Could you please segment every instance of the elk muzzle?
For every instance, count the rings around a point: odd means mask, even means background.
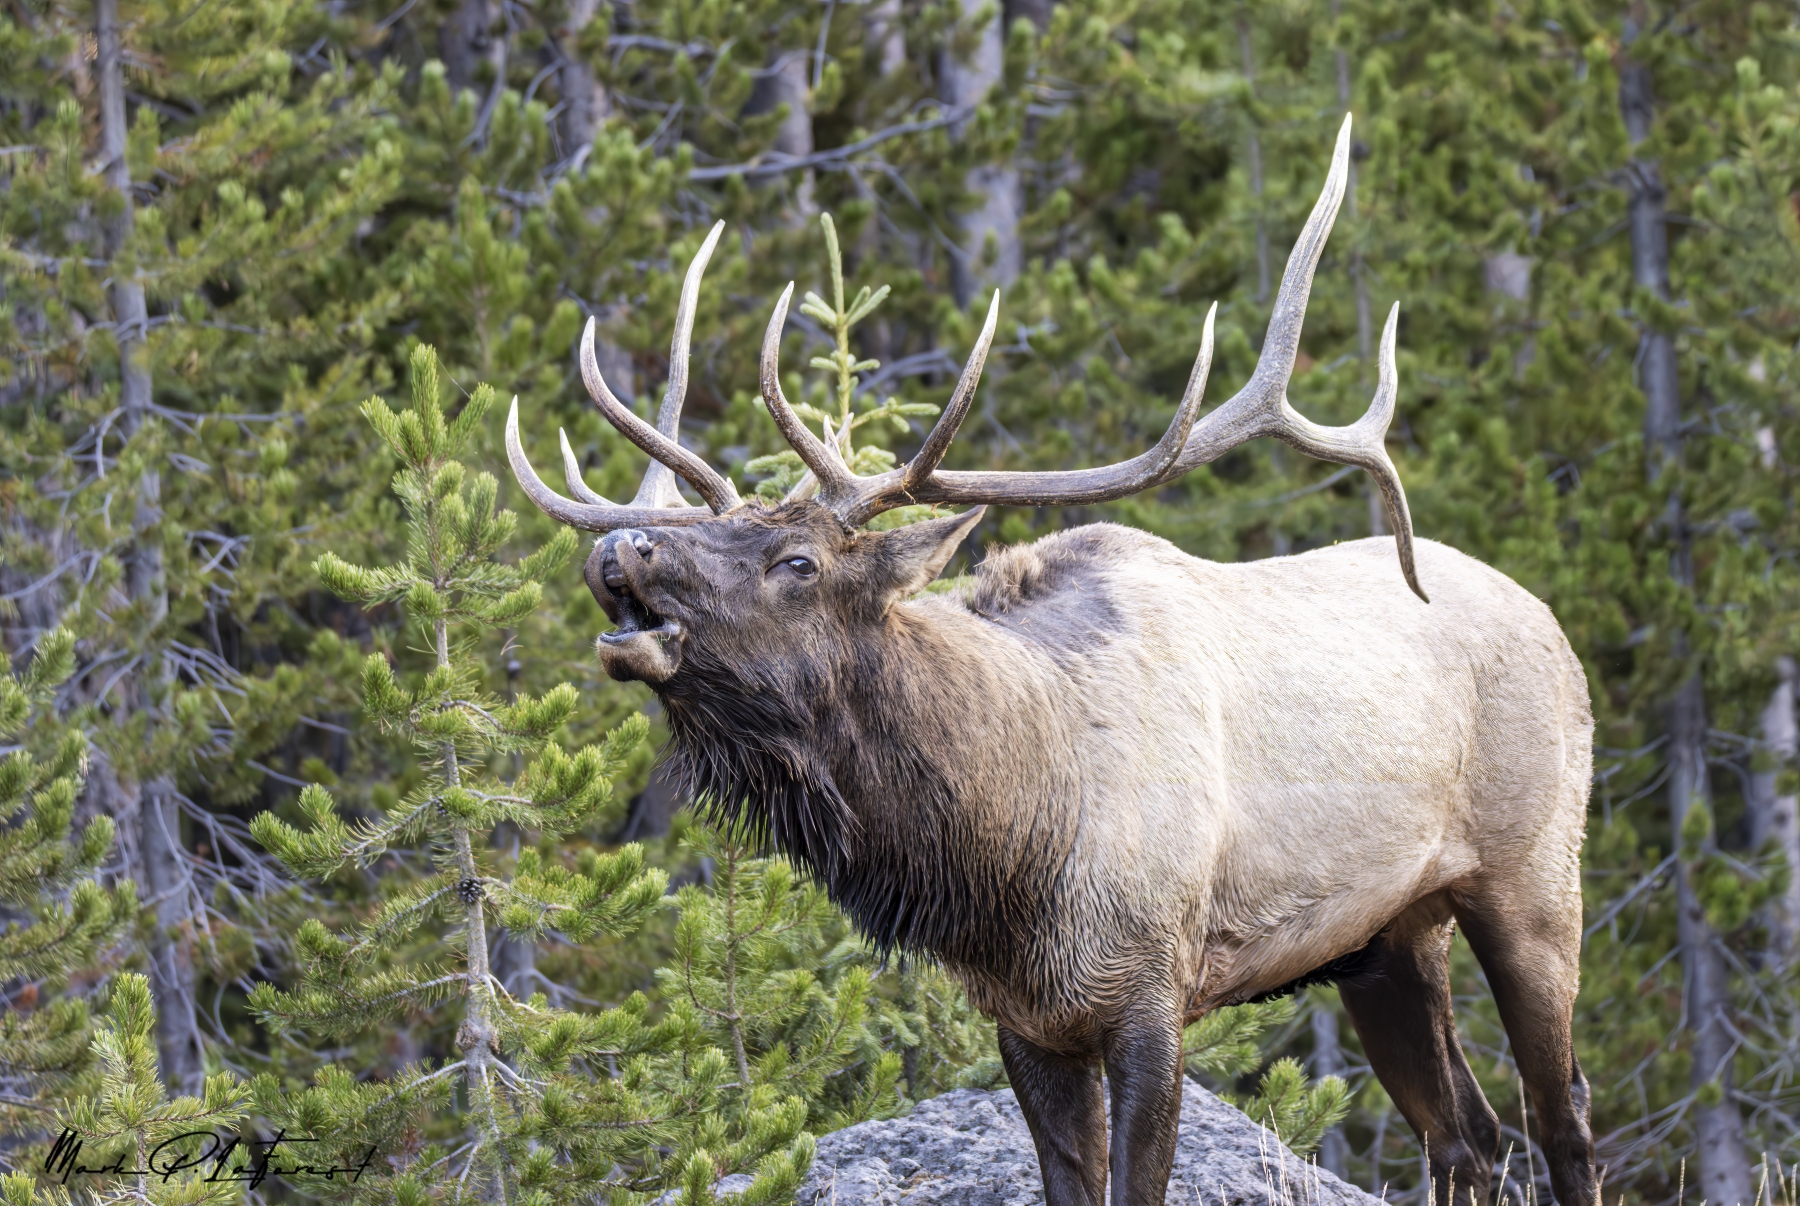
[[[609,533],[599,542],[589,559],[585,573],[590,589],[617,629],[599,636],[596,647],[603,668],[615,681],[642,681],[654,686],[671,678],[680,666],[682,629],[678,620],[662,615],[652,602],[659,596],[652,584],[652,570],[646,558],[653,556],[656,543],[645,531],[625,529]]]

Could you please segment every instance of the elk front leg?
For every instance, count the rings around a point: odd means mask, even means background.
[[[1106,1037],[1105,1057],[1112,1118],[1110,1199],[1112,1206],[1163,1206],[1177,1141],[1182,1097],[1181,1026],[1171,1010],[1157,1006],[1142,1006],[1131,1019]]]
[[[1004,1026],[997,1027],[998,1043],[1005,1068],[1034,1140],[1044,1186],[1046,1206],[1103,1206],[1107,1174],[1105,1107],[1098,1063],[1049,1051],[1035,1045]]]

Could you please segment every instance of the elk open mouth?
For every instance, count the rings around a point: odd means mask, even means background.
[[[618,622],[615,630],[601,635],[600,640],[608,645],[621,645],[639,636],[649,636],[664,640],[681,636],[681,626],[676,620],[663,617],[635,595],[628,584],[622,581],[615,585],[609,581],[608,586],[615,598],[618,610]]]
[[[653,547],[640,533],[629,533],[624,536],[634,542],[623,546],[621,540],[610,540],[598,548],[597,564],[590,562],[590,581],[596,597],[617,628],[598,637],[596,650],[607,675],[618,681],[641,681],[656,686],[674,676],[682,660],[682,627],[676,619],[662,615],[647,600],[650,574],[642,555]],[[642,540],[642,551],[635,545]]]

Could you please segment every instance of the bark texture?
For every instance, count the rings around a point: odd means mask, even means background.
[[[1665,302],[1670,300],[1666,222],[1666,192],[1658,160],[1635,154],[1635,149],[1649,136],[1655,117],[1651,74],[1648,67],[1628,58],[1620,66],[1620,107],[1634,154],[1625,167],[1629,199],[1628,214],[1635,284]],[[1645,434],[1652,448],[1653,468],[1679,453],[1681,404],[1677,360],[1672,336],[1646,324],[1640,339],[1640,383],[1646,399]]]
[[[562,143],[561,154],[571,159],[576,168],[586,161],[599,128],[612,111],[610,94],[580,50],[580,41],[601,10],[601,0],[572,0],[566,25],[560,30],[556,49],[558,85],[562,110],[558,117],[558,133]]]
[[[1688,1026],[1693,1035],[1690,1084],[1700,1095],[1693,1112],[1698,1151],[1700,1197],[1719,1204],[1752,1202],[1752,1168],[1746,1158],[1741,1114],[1732,1096],[1734,1085],[1732,1062],[1736,1051],[1728,963],[1693,885],[1692,866],[1683,860],[1677,877],[1678,929],[1684,975]],[[1678,834],[1691,811],[1709,803],[1704,748],[1706,717],[1701,678],[1697,672],[1684,682],[1669,709],[1671,821]]]
[[[951,268],[952,291],[958,306],[967,307],[978,291],[985,287],[1005,287],[1018,279],[1024,263],[1019,227],[1024,208],[1023,178],[1011,164],[987,164],[972,169],[965,180],[965,188],[977,201],[960,219],[962,253],[954,256]],[[949,107],[977,106],[1000,80],[1004,69],[1005,15],[990,20],[980,31],[978,41],[966,60],[946,51],[939,72],[941,98]],[[986,0],[959,0],[963,19],[970,19],[986,7]]]
[[[1733,1097],[1733,1034],[1729,967],[1694,886],[1692,865],[1683,860],[1677,873],[1678,933],[1685,984],[1687,1025],[1693,1036],[1691,1084],[1699,1095],[1693,1110],[1701,1197],[1715,1203],[1750,1202],[1753,1188],[1739,1108]],[[1633,153],[1625,168],[1634,284],[1666,302],[1671,296],[1666,228],[1666,194],[1658,161],[1636,152],[1651,133],[1656,114],[1650,67],[1629,57],[1639,26],[1627,20],[1620,71],[1619,104]],[[1669,806],[1672,827],[1678,836],[1694,807],[1707,807],[1706,718],[1702,676],[1696,668],[1684,680],[1668,709]],[[1640,339],[1640,384],[1645,396],[1644,428],[1649,477],[1656,481],[1664,465],[1680,456],[1682,441],[1678,366],[1672,336],[1646,324]],[[1674,546],[1673,571],[1684,587],[1692,582],[1687,526],[1679,497],[1671,494],[1664,525]]]
[[[448,81],[454,90],[471,89],[484,94],[474,139],[484,139],[489,118],[505,87],[508,49],[502,0],[460,0],[453,16],[439,28],[440,55],[445,65]]]
[[[113,788],[109,805],[136,857],[134,870],[143,898],[156,920],[148,948],[151,984],[159,1009],[157,1029],[162,1075],[180,1093],[198,1093],[204,1085],[204,1064],[195,1008],[195,981],[189,937],[183,930],[190,915],[190,868],[181,835],[180,803],[175,782],[161,774],[133,784],[129,772],[123,780],[110,774],[105,779]],[[112,270],[108,294],[120,360],[120,434],[128,441],[140,434],[151,416],[152,384],[146,341],[148,318],[145,291],[130,262],[130,242],[136,221],[127,147],[128,122],[125,104],[123,35],[116,0],[97,0],[95,10],[96,70],[100,108],[100,150],[102,175],[119,200],[103,231]],[[131,606],[141,613],[147,630],[161,623],[167,616],[167,593],[159,530],[162,519],[160,473],[148,467],[132,487],[132,540],[124,555],[124,586]],[[156,659],[141,650],[141,670],[119,685],[117,719],[156,707]]]
[[[744,111],[747,116],[772,112],[785,105],[786,111],[775,134],[771,149],[781,155],[796,158],[810,156],[815,149],[808,80],[810,55],[794,50],[780,50],[758,79]],[[785,180],[790,190],[789,218],[798,225],[817,213],[812,168],[775,178]]]
[[[1750,793],[1752,840],[1757,847],[1771,840],[1783,854],[1790,871],[1788,889],[1768,914],[1769,953],[1775,963],[1785,965],[1793,956],[1796,932],[1800,927],[1800,800],[1791,792],[1782,792],[1780,776],[1784,768],[1791,766],[1800,743],[1800,730],[1796,723],[1795,689],[1800,670],[1792,656],[1777,659],[1779,681],[1762,713],[1761,726],[1765,765],[1752,772]]]

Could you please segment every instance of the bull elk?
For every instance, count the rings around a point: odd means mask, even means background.
[[[955,472],[938,468],[971,403],[996,324],[998,294],[952,397],[914,458],[878,476],[853,474],[829,425],[818,439],[783,398],[777,359],[793,284],[777,303],[762,347],[760,388],[770,414],[811,472],[779,505],[751,501],[676,439],[699,281],[722,227],[698,251],[680,294],[666,396],[654,428],[620,404],[599,373],[589,325],[580,350],[584,382],[606,418],[653,460],[633,501],[616,505],[590,490],[564,437],[569,499],[543,484],[520,447],[516,398],[505,429],[509,462],[524,492],[552,518],[601,535],[586,565],[586,582],[616,628],[597,641],[608,674],[652,686],[671,724],[670,763],[688,792],[721,819],[751,822],[821,882],[873,942],[939,958],[996,1023],[1005,1066],[1035,1140],[1049,1206],[1099,1206],[1142,1206],[1163,1202],[1178,1127],[1182,1027],[1213,1008],[1334,979],[1376,1074],[1424,1143],[1439,1201],[1487,1196],[1499,1129],[1456,1039],[1446,958],[1458,923],[1485,970],[1538,1119],[1556,1199],[1567,1206],[1596,1201],[1587,1087],[1570,1040],[1581,925],[1578,861],[1589,785],[1592,722],[1584,673],[1547,606],[1501,574],[1445,546],[1413,539],[1406,498],[1383,444],[1397,394],[1395,305],[1382,332],[1376,398],[1360,421],[1339,429],[1309,423],[1286,399],[1313,275],[1345,189],[1351,125],[1345,120],[1323,192],[1291,253],[1255,373],[1236,396],[1197,421],[1213,344],[1213,313],[1174,421],[1152,449],[1119,464],[1068,472]],[[1372,474],[1383,493],[1396,541],[1364,540],[1253,563],[1211,564],[1141,531],[1097,523],[990,553],[961,592],[914,599],[947,563],[987,505],[1095,504],[1155,487],[1262,435]],[[905,503],[979,504],[966,511],[887,531],[859,530],[872,516]],[[676,474],[706,502],[683,502]],[[1110,1145],[1100,1067],[1110,1084]]]

